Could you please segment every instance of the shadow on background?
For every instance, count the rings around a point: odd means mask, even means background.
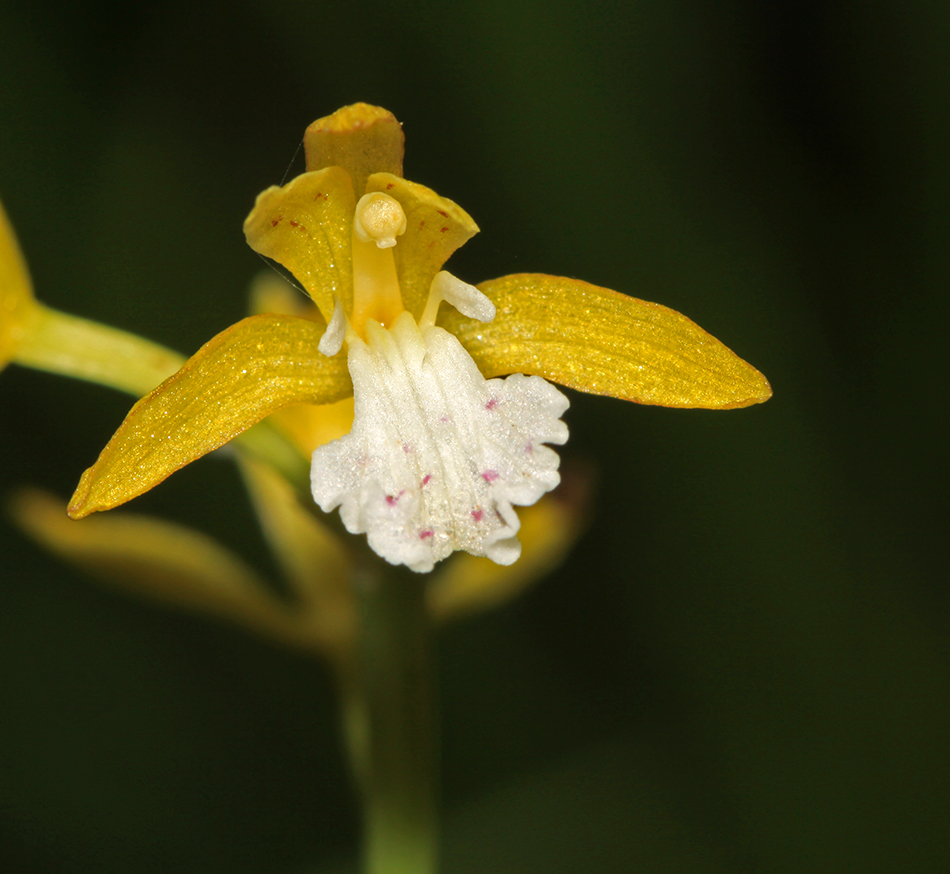
[[[188,353],[245,313],[247,284],[262,264],[244,244],[240,226],[258,191],[283,179],[307,123],[357,99],[395,111],[407,131],[406,175],[461,203],[483,230],[449,265],[467,281],[530,270],[578,277],[682,310],[763,371],[776,391],[768,405],[730,413],[668,411],[573,394],[567,459],[596,464],[600,482],[589,532],[562,570],[518,603],[454,629],[442,641],[447,872],[947,871],[948,601],[942,548],[948,484],[940,373],[948,311],[948,24],[945,11],[886,5],[647,1],[623,11],[614,2],[351,3],[37,3],[0,6],[0,191],[30,264],[38,296],[49,305],[126,328]],[[3,523],[0,529],[0,860],[12,872],[319,872],[353,856],[357,809],[340,762],[331,686],[321,667],[211,622],[142,604],[75,576]],[[35,483],[66,496],[128,410],[126,397],[11,366],[0,378],[0,491]],[[233,545],[266,570],[268,560],[231,464],[212,456],[135,502],[134,509],[187,521]]]

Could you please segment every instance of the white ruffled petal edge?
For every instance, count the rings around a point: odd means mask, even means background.
[[[368,343],[354,337],[349,343],[349,367],[354,386],[355,412],[351,434],[316,449],[312,459],[312,488],[315,501],[326,513],[340,506],[341,519],[350,533],[366,533],[370,547],[386,560],[423,573],[457,549],[488,557],[500,564],[511,564],[520,556],[519,521],[513,505],[531,505],[559,483],[559,456],[543,443],[564,444],[569,434],[560,417],[570,404],[565,396],[541,377],[515,374],[505,379],[485,380],[457,338],[437,326],[419,327],[409,313],[402,314],[388,331],[374,322],[367,322]]]

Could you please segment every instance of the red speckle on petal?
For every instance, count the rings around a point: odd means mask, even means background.
[[[500,478],[500,474],[494,470],[486,470],[481,475],[485,482],[490,483],[495,481]]]
[[[440,230],[441,233],[445,233],[450,229],[447,227],[442,227]]]
[[[475,522],[479,522],[483,519],[484,512],[481,508],[475,509],[470,512]]]
[[[431,539],[434,535],[434,531],[430,529],[425,529],[419,533],[419,538],[422,540]]]
[[[290,220],[290,225],[295,228],[301,228],[302,230],[306,230],[306,228],[301,224],[300,223],[293,220]]]
[[[442,210],[437,210],[438,214],[442,215],[444,217],[448,217],[448,213]]]
[[[388,183],[386,187],[388,191],[390,189],[391,189],[395,187],[395,184],[393,183]]]
[[[425,221],[420,219],[419,226],[420,229],[424,227],[425,225]]]
[[[426,474],[423,478],[421,482],[421,486],[419,487],[423,487],[425,486],[430,482],[432,478],[432,474]]]
[[[276,227],[283,218],[284,217],[280,214],[277,218],[272,220],[271,223],[273,227]]]

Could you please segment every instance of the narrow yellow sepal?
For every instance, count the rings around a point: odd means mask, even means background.
[[[692,321],[676,311],[577,280],[538,274],[516,274],[485,282],[478,286],[497,306],[497,317],[488,325],[465,318],[452,308],[442,308],[439,322],[458,336],[486,378],[516,372],[536,374],[571,388],[647,404],[685,408],[730,409],[761,403],[773,394],[764,376]]]
[[[431,282],[448,258],[462,245],[480,230],[475,222],[460,206],[424,186],[387,173],[374,173],[367,182],[367,191],[382,191],[399,201],[406,215],[406,228],[394,250],[397,271],[405,309],[418,319],[428,299]]]
[[[267,586],[242,560],[205,535],[179,525],[146,516],[119,513],[76,526],[65,515],[63,501],[38,489],[21,489],[8,501],[7,510],[12,520],[36,541],[64,560],[128,590],[169,604],[233,617],[276,612],[280,605],[268,592]]]
[[[244,225],[247,242],[255,251],[282,264],[301,282],[319,308],[326,322],[332,318],[335,297],[339,297],[348,311],[352,308],[353,295],[351,238],[355,201],[352,185],[346,172],[337,166],[303,174],[282,187],[272,186],[260,194]]]
[[[36,307],[27,267],[12,227],[0,202],[0,370],[11,361],[27,330],[27,323]]]
[[[134,406],[93,467],[84,473],[69,506],[69,516],[76,518],[115,507],[151,489],[175,471],[225,443],[276,410],[295,403],[331,403],[353,392],[343,353],[329,359],[316,349],[325,327],[308,320],[276,315],[257,315],[243,320],[206,343],[180,370]]]
[[[351,562],[342,542],[306,507],[301,504],[294,489],[268,465],[240,456],[239,463],[264,534],[295,595],[294,614],[297,618],[301,636],[305,636],[327,655],[341,660],[349,652],[355,639],[357,622],[355,592],[351,584]]]
[[[340,166],[350,175],[358,199],[365,193],[367,177],[376,172],[386,172],[401,177],[403,173],[404,137],[401,125],[392,113],[380,107],[359,103],[344,108],[314,122],[305,130],[304,141],[307,171],[312,171],[331,166]]]
[[[166,605],[232,621],[264,638],[312,653],[338,655],[345,644],[345,628],[333,629],[335,635],[328,644],[324,627],[328,617],[316,616],[311,605],[289,605],[273,594],[267,583],[237,555],[205,534],[167,521],[143,515],[120,512],[88,520],[79,526],[67,518],[62,500],[38,489],[22,489],[12,495],[5,508],[12,521],[28,536],[67,563],[119,590]]]

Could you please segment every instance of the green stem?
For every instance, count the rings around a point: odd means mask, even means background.
[[[437,734],[433,682],[433,640],[425,603],[425,578],[402,570],[376,579],[362,595],[359,685],[362,691],[366,731],[366,756],[361,777],[364,794],[364,874],[432,874],[436,871],[437,841]]]

